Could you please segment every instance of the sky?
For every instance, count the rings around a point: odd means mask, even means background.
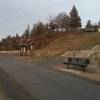
[[[100,0],[0,0],[0,39],[1,39],[9,35],[15,35],[17,33],[21,35],[24,31],[28,24],[32,27],[36,22],[41,21],[46,22],[48,18],[48,16],[52,15],[54,16],[58,14],[58,13],[65,12],[68,14],[74,5],[75,5],[78,10],[80,16],[82,20],[83,25],[83,27],[89,18],[93,23],[98,22],[99,19],[100,21]]]

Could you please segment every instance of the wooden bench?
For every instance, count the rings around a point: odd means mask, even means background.
[[[68,69],[69,69],[69,65],[74,65],[82,67],[84,73],[86,68],[90,62],[90,59],[84,58],[80,58],[70,57],[68,58],[65,60],[64,59],[64,64],[66,64]]]

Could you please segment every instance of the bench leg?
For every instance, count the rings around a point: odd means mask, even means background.
[[[69,69],[69,64],[67,64],[67,69]]]
[[[85,72],[85,67],[83,67],[83,72]]]

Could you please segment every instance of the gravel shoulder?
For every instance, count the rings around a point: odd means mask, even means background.
[[[67,66],[63,64],[58,65],[52,67],[54,68],[54,69],[58,71],[62,71],[61,72],[70,74],[81,78],[87,79],[91,81],[93,81],[99,84],[100,86],[100,69],[97,70],[94,66],[92,69],[92,66],[89,66],[88,69],[87,68],[85,72],[84,72],[80,69],[75,69],[74,67],[69,69],[67,69]]]

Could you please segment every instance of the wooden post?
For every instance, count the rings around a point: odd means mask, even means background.
[[[83,72],[85,72],[85,66],[81,66],[83,67]]]
[[[21,57],[21,48],[19,48],[19,54]]]
[[[26,56],[27,54],[27,46],[25,45],[21,45],[20,48],[20,56]]]
[[[20,47],[20,56],[24,55],[23,54],[23,49],[21,45]]]
[[[25,54],[26,50],[25,46],[24,48],[23,46],[23,54]]]
[[[30,56],[33,57],[33,48],[34,44],[30,44]]]
[[[83,66],[83,72],[85,72],[85,68]]]

